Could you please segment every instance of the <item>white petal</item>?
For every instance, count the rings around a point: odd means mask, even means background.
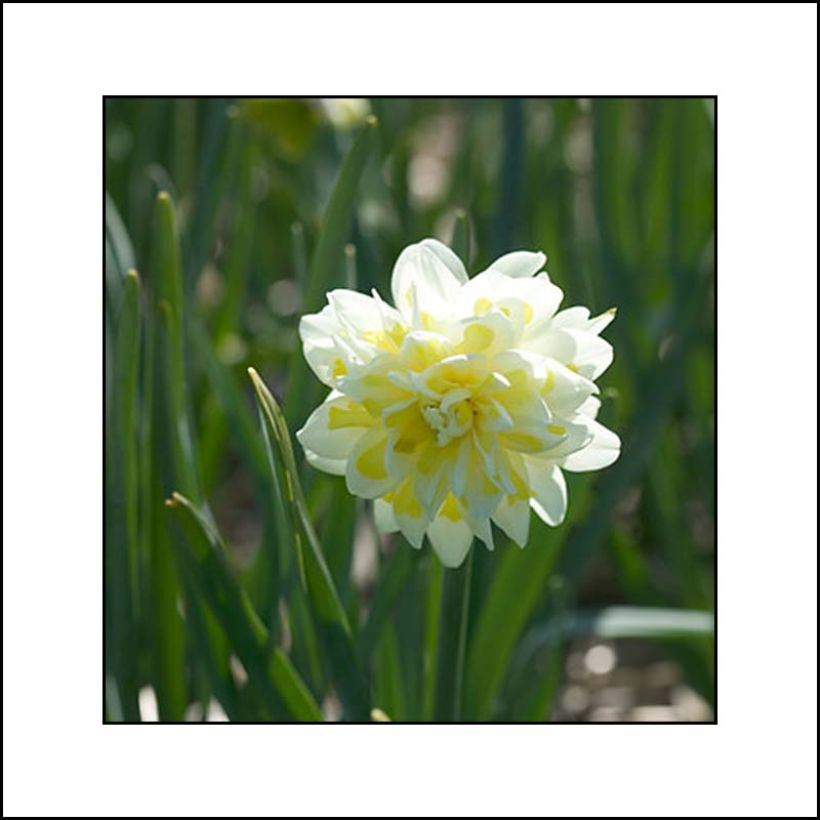
[[[346,471],[346,481],[348,489],[352,494],[365,498],[377,498],[392,490],[400,481],[402,476],[391,474],[386,464],[388,437],[382,425],[377,425],[366,431],[358,441],[349,454]]]
[[[575,472],[582,472],[596,470],[604,468],[616,461],[620,454],[621,444],[619,437],[614,433],[596,421],[590,419],[587,423],[592,436],[591,442],[584,448],[565,457],[561,463],[565,469]]]
[[[546,263],[546,256],[543,252],[515,251],[499,258],[490,265],[488,269],[496,270],[508,276],[516,278],[530,277],[540,271]]]
[[[457,280],[461,283],[467,282],[469,278],[463,263],[451,248],[436,239],[430,238],[421,241],[421,245],[437,256],[442,263],[446,266]]]
[[[536,456],[555,463],[588,445],[592,439],[593,433],[590,427],[591,421],[589,417],[576,414],[567,419],[561,418],[555,418],[556,422],[566,429],[566,437],[561,443],[544,453]]]
[[[554,317],[552,323],[552,327],[556,327],[582,330],[586,328],[589,322],[590,312],[588,308],[581,306],[575,306],[565,309],[557,313]]]
[[[367,428],[377,422],[362,407],[345,396],[340,395],[334,391],[326,401],[313,411],[303,427],[296,433],[296,437],[304,449],[325,460],[345,460]]]
[[[601,406],[601,400],[595,396],[591,396],[583,402],[577,409],[577,414],[585,415],[592,419],[596,419]]]
[[[397,532],[399,527],[394,514],[392,503],[379,498],[374,500],[374,522],[378,531],[384,533]]]
[[[612,345],[591,332],[554,326],[553,319],[537,323],[528,333],[522,345],[527,349],[556,360],[575,369],[579,374],[588,379],[593,380],[607,369],[613,359]]]
[[[454,568],[460,566],[469,551],[473,538],[473,532],[460,513],[456,511],[452,504],[447,504],[447,514],[439,513],[430,524],[427,530],[427,535],[433,548],[446,568]]]
[[[555,313],[563,297],[562,291],[550,281],[545,271],[532,278],[514,278],[502,273],[494,268],[490,268],[473,278],[461,288],[456,305],[456,314],[465,318],[483,314],[491,309],[497,309],[507,313],[518,329],[523,330],[525,325],[531,326],[538,321],[551,318]]]
[[[590,397],[598,391],[598,387],[590,380],[573,371],[554,359],[548,359],[547,363],[548,371],[543,391],[543,395],[548,406],[552,412],[563,417],[567,417],[577,412],[579,407]]]
[[[611,308],[595,318],[594,316],[588,323],[587,330],[592,333],[599,334],[613,321],[617,313],[617,308]]]
[[[353,364],[349,350],[341,347],[337,344],[338,335],[343,330],[331,305],[326,305],[320,313],[303,316],[299,324],[299,333],[302,341],[305,359],[320,381],[332,387],[336,385],[338,377],[349,371]]]
[[[598,335],[614,320],[617,310],[612,308],[597,316],[590,318],[590,312],[586,307],[576,306],[564,310],[554,316],[553,327],[559,327],[569,329],[580,330]]]
[[[508,495],[501,500],[492,518],[495,523],[514,541],[521,547],[525,546],[528,539],[531,513],[529,501]]]
[[[493,537],[490,517],[478,519],[472,518],[469,514],[465,513],[465,519],[472,531],[475,537],[483,542],[488,550],[494,551],[494,541]]]
[[[397,525],[407,540],[417,549],[421,548],[425,532],[432,518],[422,505],[415,491],[413,477],[409,475],[394,492],[392,500],[393,512]]]
[[[306,461],[313,467],[329,474],[343,476],[346,474],[347,464],[347,459],[330,459],[324,458],[306,449],[305,454]]]
[[[526,461],[530,484],[533,497],[530,502],[533,509],[545,523],[551,526],[559,526],[565,518],[567,507],[567,489],[563,475],[559,467],[547,460],[530,457]]]
[[[418,322],[423,313],[430,313],[435,316],[447,315],[451,310],[461,284],[468,280],[462,264],[455,265],[455,255],[440,243],[434,240],[425,240],[404,249],[395,264],[392,276],[391,287],[394,303],[405,319]]]

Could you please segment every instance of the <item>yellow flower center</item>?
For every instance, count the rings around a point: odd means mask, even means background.
[[[472,400],[471,392],[465,388],[458,388],[450,391],[438,402],[425,399],[421,404],[421,412],[425,422],[437,433],[436,442],[439,446],[443,446],[471,430],[476,409]]]

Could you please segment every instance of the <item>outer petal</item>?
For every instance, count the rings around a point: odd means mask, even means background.
[[[534,322],[552,317],[557,309],[563,297],[562,291],[550,281],[546,273],[541,273],[532,278],[513,278],[492,267],[470,280],[461,289],[456,307],[457,315],[464,317],[469,317],[482,314],[494,308],[502,311],[509,315],[520,331]]]
[[[347,459],[330,459],[324,458],[310,451],[305,450],[305,457],[307,462],[313,467],[329,474],[343,476],[346,474],[347,466]]]
[[[463,512],[451,494],[443,504],[439,512],[427,529],[427,534],[433,548],[445,566],[451,568],[460,566],[469,551],[473,538],[473,533],[470,527],[466,522]]]
[[[421,548],[425,532],[431,520],[431,516],[426,512],[415,492],[413,477],[409,475],[398,487],[393,495],[393,511],[397,525],[407,540],[417,549]]]
[[[593,380],[607,369],[613,360],[613,350],[610,344],[591,332],[552,326],[552,320],[538,322],[529,332],[523,343],[525,348],[570,366],[587,379]]]
[[[511,538],[521,547],[525,546],[528,539],[530,523],[530,491],[528,474],[524,457],[516,453],[506,453],[508,469],[513,492],[503,497],[492,517],[493,521]]]
[[[325,402],[312,413],[304,425],[296,434],[297,439],[305,450],[309,463],[318,468],[334,474],[344,474],[348,455],[369,427],[377,422],[363,407],[337,392],[333,391]]]
[[[599,391],[595,383],[570,369],[554,359],[548,359],[547,364],[547,374],[542,392],[546,402],[552,412],[560,416],[567,417],[574,413],[591,397]]]
[[[331,387],[336,386],[339,377],[347,373],[353,364],[353,352],[348,348],[341,347],[336,343],[342,328],[332,307],[328,305],[324,307],[320,313],[303,316],[299,325],[299,333],[302,340],[305,359],[320,381]]]
[[[407,329],[400,313],[380,299],[345,289],[336,289],[329,292],[327,298],[334,311],[348,343],[363,362],[369,361],[382,352],[397,353]]]
[[[591,396],[583,402],[577,409],[577,413],[587,416],[592,419],[596,419],[601,406],[601,400],[596,396]]]
[[[559,526],[565,518],[567,507],[567,489],[563,475],[559,467],[549,460],[531,457],[526,459],[527,468],[531,490],[534,495],[530,502],[533,509],[545,523],[551,526]]]
[[[394,303],[403,316],[409,321],[418,320],[422,313],[429,312],[436,316],[449,314],[461,284],[468,280],[463,266],[453,252],[441,243],[431,239],[427,239],[404,249],[395,264],[392,276],[391,287]]]
[[[543,268],[547,258],[543,252],[516,251],[507,254],[495,260],[488,269],[496,270],[508,276],[515,278],[531,277]]]
[[[505,496],[499,504],[492,519],[519,547],[525,547],[528,539],[531,513],[529,500],[523,500],[514,496]]]
[[[596,421],[588,419],[586,423],[592,435],[592,439],[587,446],[563,458],[561,464],[565,469],[575,472],[581,472],[602,469],[613,463],[619,457],[621,446],[620,438],[614,433]]]
[[[349,455],[346,470],[346,483],[350,492],[361,497],[375,499],[392,490],[400,481],[403,476],[391,474],[387,467],[386,460],[388,437],[384,427],[379,424],[368,429],[356,443]]]
[[[374,499],[374,522],[379,532],[387,533],[399,531],[399,527],[394,514],[392,503],[382,498]]]
[[[617,311],[614,307],[597,316],[590,318],[590,312],[586,307],[576,306],[562,311],[554,316],[553,326],[590,332],[596,335],[600,334],[614,319]]]

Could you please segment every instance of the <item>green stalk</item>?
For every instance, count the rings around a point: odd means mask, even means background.
[[[438,650],[443,596],[442,592],[444,568],[437,557],[431,555],[429,563],[425,607],[423,648],[422,697],[422,720],[430,721],[434,718],[438,662]]]
[[[437,721],[458,721],[461,717],[464,682],[464,672],[469,630],[469,615],[474,547],[472,547],[465,563],[461,568],[445,571],[442,592],[441,621],[438,660],[437,698],[434,716]]]
[[[377,119],[370,117],[356,139],[344,160],[322,219],[322,225],[307,273],[307,280],[305,284],[304,313],[318,311],[338,272],[344,269],[344,251],[345,241],[355,208],[358,184],[374,147]],[[316,394],[318,386],[309,371],[299,348],[295,351],[285,405],[285,416],[290,424],[301,423]],[[302,237],[294,234],[296,257],[302,252]]]

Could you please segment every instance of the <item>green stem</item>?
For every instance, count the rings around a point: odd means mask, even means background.
[[[437,671],[437,693],[434,717],[436,721],[455,721],[460,720],[468,631],[470,587],[472,578],[473,548],[470,552],[464,566],[456,570],[445,570],[442,591],[441,617]]]
[[[469,551],[464,572],[461,613],[459,631],[454,688],[453,720],[458,722],[461,718],[462,700],[469,620],[470,603],[473,569],[473,558],[476,547],[475,544]]]

